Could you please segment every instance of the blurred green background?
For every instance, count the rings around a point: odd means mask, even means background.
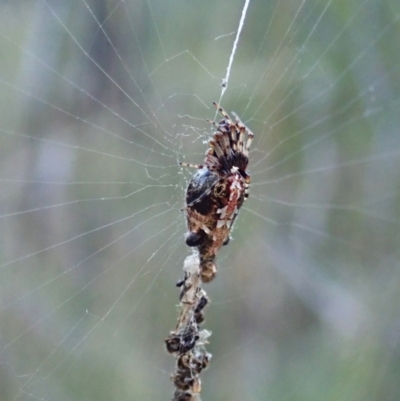
[[[250,1],[225,95],[221,98],[221,82],[225,76],[244,1],[132,0],[1,0],[0,7],[0,400],[170,400],[174,359],[165,352],[163,341],[176,324],[179,291],[174,287],[189,249],[184,245],[185,223],[182,209],[185,189],[192,172],[179,168],[178,161],[201,163],[212,130],[205,120],[216,117],[211,101],[219,101],[228,112],[235,110],[255,134],[249,170],[252,176],[251,194],[236,223],[231,243],[218,256],[219,275],[206,289],[211,299],[204,327],[213,332],[208,349],[214,355],[209,369],[203,373],[202,400],[400,401],[400,272],[399,268],[400,100],[400,3],[396,0]]]

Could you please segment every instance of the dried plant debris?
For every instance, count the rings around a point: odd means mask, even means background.
[[[206,330],[200,330],[200,324],[205,320],[202,312],[208,301],[205,291],[201,288],[200,267],[200,261],[198,253],[196,252],[186,258],[184,264],[184,279],[177,284],[181,287],[180,300],[181,310],[176,329],[172,331],[165,341],[167,350],[171,353],[175,355],[177,359],[175,373],[171,376],[176,388],[173,400],[185,400],[190,401],[195,400],[200,401],[201,382],[200,377],[200,372],[208,366],[211,356],[204,347],[211,333]]]

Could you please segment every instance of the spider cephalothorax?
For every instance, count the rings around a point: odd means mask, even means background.
[[[189,183],[186,194],[186,207],[188,232],[186,236],[187,245],[198,248],[200,259],[201,276],[204,282],[212,281],[216,273],[215,257],[220,248],[228,243],[230,231],[238,212],[244,201],[248,196],[248,189],[250,182],[250,177],[247,171],[249,149],[254,135],[240,120],[234,113],[235,121],[234,123],[229,116],[218,104],[214,103],[223,118],[219,123],[211,122],[217,129],[210,141],[203,165],[196,165],[180,163],[184,166],[193,167],[198,169]]]

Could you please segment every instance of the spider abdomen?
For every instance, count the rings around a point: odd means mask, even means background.
[[[206,168],[204,168],[197,171],[193,176],[188,186],[186,194],[186,201],[187,207],[191,208],[195,210],[199,213],[203,215],[210,213],[213,204],[212,199],[212,194],[219,179],[218,174]]]

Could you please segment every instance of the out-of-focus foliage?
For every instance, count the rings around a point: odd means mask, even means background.
[[[0,400],[78,400],[169,399],[172,388],[169,377],[174,361],[163,349],[163,340],[174,326],[179,293],[174,284],[180,277],[182,263],[189,250],[184,244],[185,225],[182,208],[185,186],[191,173],[177,167],[178,160],[201,163],[210,129],[205,120],[216,116],[211,101],[218,100],[243,6],[243,1],[133,0],[1,0],[0,6]],[[400,399],[399,288],[400,83],[399,0],[343,1],[251,1],[222,106],[236,111],[255,133],[250,169],[253,181],[250,197],[239,217],[230,244],[218,255],[219,277],[206,289],[213,302],[206,310],[206,328],[213,331],[209,348],[215,357],[203,377],[203,400],[383,401]]]

